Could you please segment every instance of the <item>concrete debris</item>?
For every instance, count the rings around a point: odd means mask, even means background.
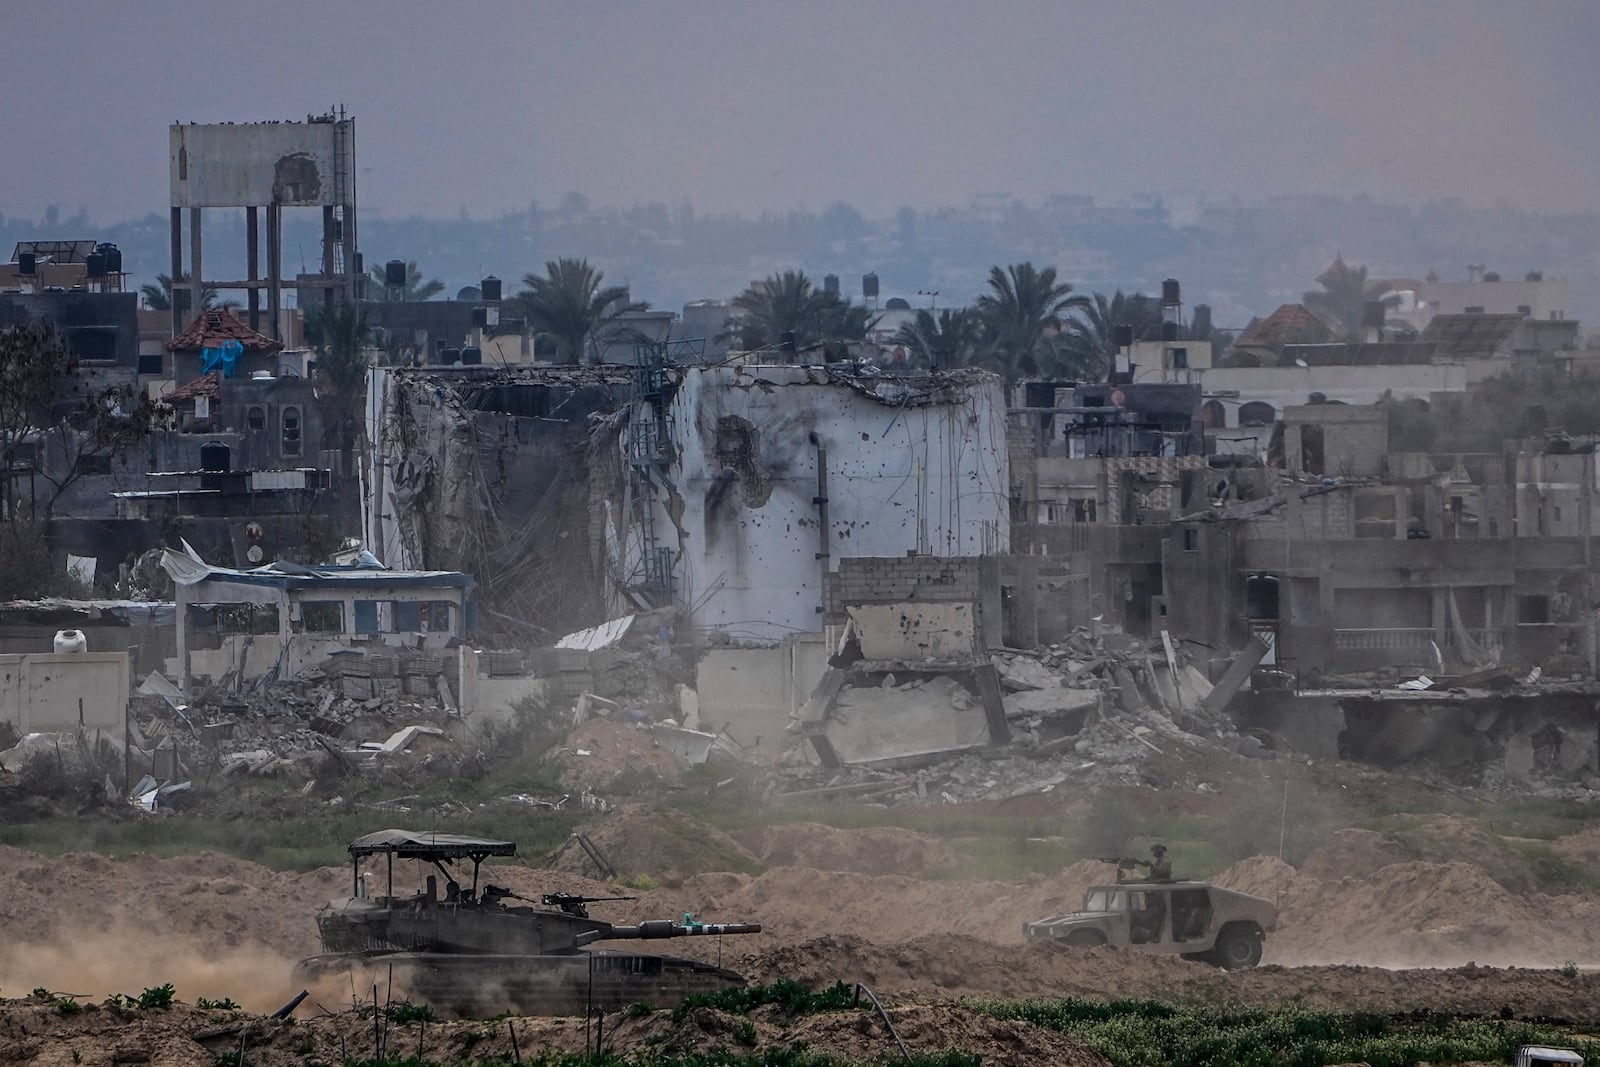
[[[1217,695],[1207,678],[1170,639],[1152,642],[1079,628],[1063,642],[1034,652],[1004,651],[991,654],[984,665],[1009,726],[1009,739],[997,744],[984,732],[983,698],[968,685],[978,672],[955,669],[942,673],[923,663],[908,677],[902,671],[886,689],[877,663],[859,662],[831,671],[792,725],[790,757],[773,789],[779,797],[837,796],[888,803],[953,803],[1045,793],[1063,784],[1131,784],[1146,781],[1146,763],[1156,757],[1182,762],[1183,752],[1195,747],[1233,754],[1240,738],[1229,717],[1206,706]],[[1260,651],[1251,647],[1241,659],[1253,665]],[[814,761],[803,742],[810,742],[819,758]]]
[[[64,750],[70,751],[77,746],[71,734],[51,733],[31,733],[22,737],[18,743],[10,748],[0,752],[0,770],[13,774],[20,773],[30,760],[37,756],[55,754]]]
[[[1094,689],[1070,689],[1058,687],[1053,689],[1042,688],[1028,691],[1009,693],[1003,699],[1007,717],[1011,720],[1075,713],[1085,713],[1098,707],[1101,700],[1101,692]]]
[[[358,746],[358,751],[364,752],[389,754],[407,750],[418,736],[445,737],[445,731],[437,727],[421,725],[409,725],[395,732],[383,742],[365,742]]]
[[[676,726],[669,720],[649,727],[648,732],[655,741],[691,765],[704,764],[718,747],[727,748],[718,735]]]
[[[1035,659],[1016,654],[997,654],[990,657],[999,675],[1002,688],[1010,692],[1059,688],[1063,685],[1063,676]]]

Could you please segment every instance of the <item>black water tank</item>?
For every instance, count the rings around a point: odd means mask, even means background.
[[[1131,347],[1133,343],[1133,327],[1129,324],[1117,324],[1114,328],[1114,343],[1118,350]]]
[[[31,251],[19,252],[17,259],[19,274],[23,276],[33,276],[36,272],[36,254]]]
[[[476,346],[467,346],[460,349],[460,359],[463,366],[474,366],[481,365],[483,361],[481,348]]]
[[[1180,292],[1180,285],[1177,279],[1168,278],[1162,282],[1162,304],[1167,305],[1176,305],[1181,303]]]
[[[480,285],[483,301],[491,303],[500,302],[502,298],[502,280],[490,274],[482,279]]]
[[[104,252],[98,250],[88,253],[85,259],[88,277],[95,278],[104,277],[107,273],[107,258]]]
[[[825,294],[836,298],[840,297],[840,280],[838,275],[830,273],[824,276],[823,283],[823,289]]]
[[[1211,307],[1206,304],[1199,304],[1194,307],[1191,323],[1191,335],[1197,338],[1204,339],[1209,338],[1212,326],[1211,319]]]
[[[1177,322],[1167,321],[1162,323],[1162,340],[1166,342],[1172,342],[1179,340],[1179,325]]]
[[[1361,325],[1363,330],[1371,330],[1382,331],[1385,325],[1386,313],[1386,306],[1380,301],[1364,301],[1362,308],[1362,316]]]
[[[97,250],[104,254],[107,274],[116,275],[122,273],[122,255],[117,245],[109,243],[100,244]]]
[[[440,362],[445,365],[452,365],[460,361],[463,349],[446,347],[440,354]]]
[[[792,363],[796,359],[797,347],[797,338],[794,331],[785,331],[780,334],[780,353],[784,361]]]
[[[403,289],[406,283],[407,269],[406,262],[399,260],[390,260],[385,263],[385,286]]]
[[[483,306],[476,306],[471,309],[471,324],[473,329],[483,329],[487,328],[488,322],[488,317],[487,308]]]
[[[862,286],[863,296],[868,299],[876,299],[879,294],[879,279],[875,272],[864,274],[862,281]]]

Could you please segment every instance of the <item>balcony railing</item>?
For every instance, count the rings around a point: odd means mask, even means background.
[[[1430,652],[1430,642],[1437,642],[1441,649],[1453,647],[1457,643],[1454,634],[1447,630],[1441,640],[1431,627],[1417,628],[1361,628],[1335,629],[1334,634],[1336,651],[1379,651]],[[1473,643],[1498,656],[1503,648],[1503,636],[1500,630],[1480,629],[1468,629],[1467,635]]]

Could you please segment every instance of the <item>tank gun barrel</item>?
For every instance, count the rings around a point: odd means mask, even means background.
[[[762,929],[761,923],[727,923],[723,924],[699,923],[687,925],[665,920],[644,921],[635,926],[612,926],[606,929],[585,932],[574,939],[575,946],[601,940],[642,939],[657,939],[693,936],[714,936],[761,933]]]

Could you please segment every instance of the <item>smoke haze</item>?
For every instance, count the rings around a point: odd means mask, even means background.
[[[975,193],[1004,192],[1031,202],[1061,191],[1115,199],[1137,192],[1254,197],[1322,192],[1412,203],[1450,196],[1547,212],[1594,210],[1599,166],[1600,6],[1575,3],[1282,3],[1229,0],[1197,5],[1020,0],[989,6],[943,1],[754,5],[729,2],[540,4],[441,3],[335,4],[294,0],[250,7],[182,2],[142,5],[89,0],[71,5],[18,5],[5,13],[14,104],[0,112],[0,142],[7,160],[0,212],[35,216],[50,202],[106,220],[165,210],[168,122],[293,119],[343,102],[358,119],[362,210],[389,215],[493,215],[580,189],[598,204],[689,201],[700,213],[745,213],[846,200],[870,215],[968,201]]]

